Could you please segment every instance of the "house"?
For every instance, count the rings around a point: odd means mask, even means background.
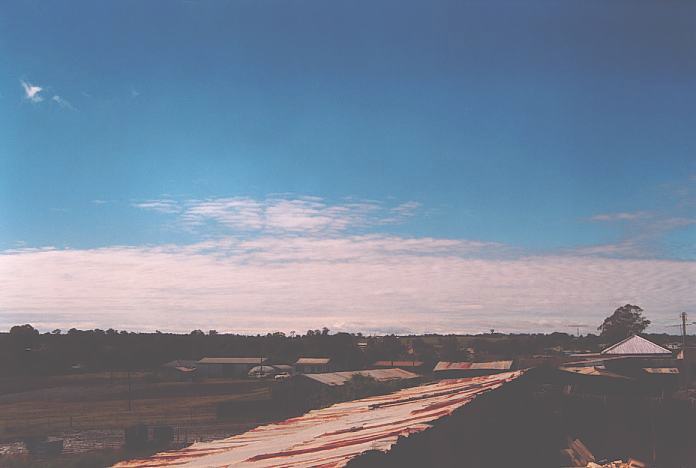
[[[633,335],[603,350],[600,354],[606,356],[637,356],[646,357],[650,356],[659,357],[672,357],[672,351],[654,343],[638,335]]]
[[[414,372],[424,372],[424,362],[415,360],[380,360],[373,363],[372,367],[379,369],[393,368],[397,368]]]
[[[559,368],[566,383],[588,393],[652,393],[659,394],[666,390],[676,388],[680,372],[678,362],[671,351],[641,336],[633,335],[606,348],[599,353],[575,355],[579,360],[564,364]]]
[[[295,364],[295,372],[302,374],[331,372],[333,369],[330,358],[322,357],[317,358],[311,357],[300,357]]]
[[[269,359],[262,357],[205,357],[197,362],[197,367],[202,374],[208,377],[247,377],[250,370],[256,366],[262,365]]]

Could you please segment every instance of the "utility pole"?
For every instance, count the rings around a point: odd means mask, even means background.
[[[127,374],[128,386],[128,411],[131,411],[132,409],[131,387],[131,372],[129,367]]]
[[[683,311],[680,315],[682,320],[682,337],[683,341],[682,344],[682,348],[684,351],[685,354],[686,352],[685,350],[686,346],[686,330],[687,322],[686,324],[687,317],[687,313]]]

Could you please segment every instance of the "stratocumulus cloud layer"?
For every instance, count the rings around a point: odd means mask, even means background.
[[[315,329],[324,326],[337,330],[380,333],[437,332],[479,332],[493,328],[507,332],[567,330],[567,324],[581,322],[593,328],[616,307],[629,302],[641,305],[656,325],[671,323],[678,313],[696,306],[696,262],[564,255],[507,256],[503,245],[452,239],[412,238],[374,234],[336,237],[302,237],[262,236],[252,239],[229,237],[187,245],[82,249],[33,249],[6,251],[0,255],[0,277],[2,293],[0,328],[27,321],[42,329],[70,326],[149,330],[189,331],[196,328],[245,333]]]

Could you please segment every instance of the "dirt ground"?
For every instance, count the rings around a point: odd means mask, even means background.
[[[141,423],[150,426],[168,425],[174,429],[175,444],[184,444],[199,440],[211,440],[242,432],[268,420],[268,415],[256,418],[248,415],[217,420],[216,407],[219,403],[234,400],[269,400],[272,382],[247,379],[208,379],[198,382],[157,381],[147,374],[130,374],[130,411],[128,376],[124,374],[101,373],[69,376],[43,377],[39,379],[0,379],[0,466],[11,456],[27,453],[22,441],[27,437],[36,436],[58,437],[64,439],[64,457],[96,450],[120,449],[124,441],[124,428]]]

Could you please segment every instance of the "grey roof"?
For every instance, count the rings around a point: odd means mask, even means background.
[[[513,361],[511,360],[501,360],[503,361],[480,362],[475,362],[471,364],[470,369],[475,370],[508,370],[512,367]]]
[[[300,357],[296,362],[297,365],[322,365],[329,364],[329,363],[331,359],[329,358],[320,358],[304,357]]]
[[[294,371],[294,367],[290,365],[276,364],[274,364],[273,367],[283,372],[292,372]]]
[[[638,335],[633,335],[607,348],[600,353],[604,355],[644,355],[667,354],[672,355],[671,351],[648,340]]]
[[[198,361],[198,364],[258,364],[264,362],[268,360],[268,358],[254,357],[206,357]]]
[[[397,368],[391,369],[378,369],[354,371],[338,372],[311,374],[303,374],[303,376],[329,386],[338,386],[343,385],[355,375],[362,375],[367,377],[371,377],[380,382],[396,380],[402,380],[418,378],[419,375]]]
[[[197,366],[198,362],[194,360],[174,360],[163,364],[163,367],[174,368],[194,368]]]

